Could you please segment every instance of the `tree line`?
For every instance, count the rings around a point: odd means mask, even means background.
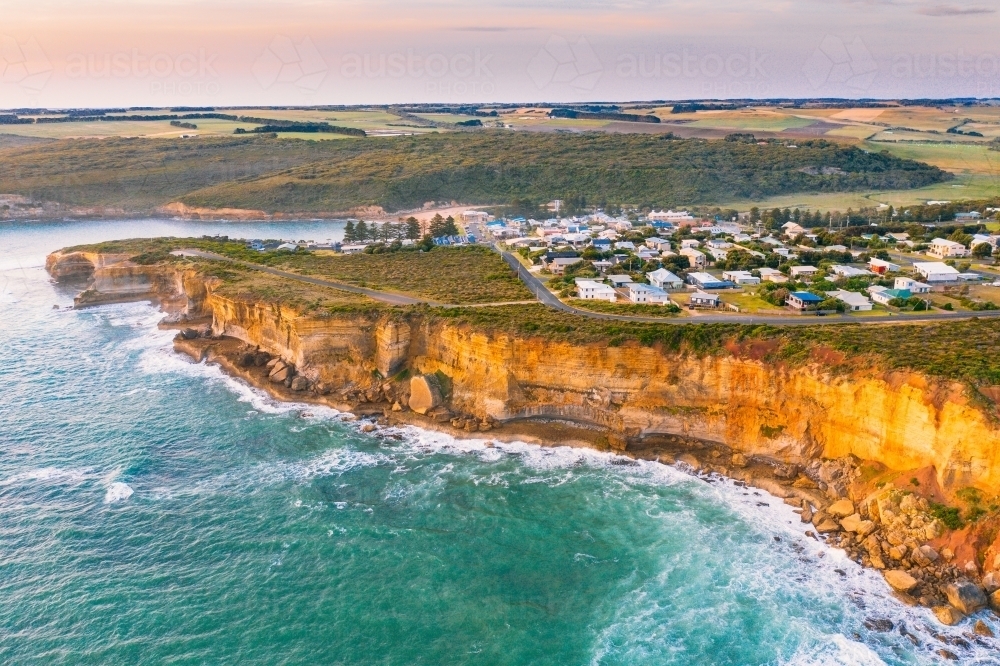
[[[378,242],[386,242],[409,240],[416,241],[423,238],[435,238],[460,235],[460,231],[453,217],[443,218],[440,214],[436,214],[431,220],[422,222],[411,216],[402,222],[367,223],[363,220],[356,222],[348,221],[345,227],[344,242],[349,243]]]

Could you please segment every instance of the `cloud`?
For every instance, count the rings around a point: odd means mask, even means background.
[[[928,16],[942,17],[949,16],[960,16],[990,14],[996,13],[995,9],[983,7],[959,7],[947,5],[931,5],[933,6],[922,7],[917,9],[917,13]]]
[[[462,26],[450,28],[451,31],[460,32],[489,32],[498,33],[525,30],[526,28],[499,26],[476,26]]]

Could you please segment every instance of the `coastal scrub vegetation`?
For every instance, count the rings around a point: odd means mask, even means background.
[[[828,192],[922,187],[952,178],[950,173],[923,163],[821,140],[801,141],[794,147],[781,142],[758,143],[688,139],[642,134],[581,133],[572,135],[491,130],[322,142],[270,138],[265,135],[200,138],[193,140],[111,138],[99,140],[66,140],[0,149],[0,191],[72,205],[98,205],[150,209],[173,201],[213,208],[228,207],[286,213],[344,211],[373,204],[391,210],[421,207],[427,201],[472,201],[483,204],[543,203],[555,198],[573,202],[585,194],[590,201],[662,207],[768,197],[791,192]]]

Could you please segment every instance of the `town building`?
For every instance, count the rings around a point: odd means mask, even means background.
[[[761,281],[761,278],[754,276],[749,271],[723,271],[723,279],[735,283],[736,285],[749,286],[759,285]]]
[[[827,295],[843,303],[848,311],[868,311],[872,310],[873,306],[872,302],[862,294],[856,292],[843,290],[835,290],[837,291],[827,292]]]
[[[715,294],[710,294],[700,290],[696,290],[690,295],[689,304],[691,307],[702,308],[718,308],[721,304],[721,300],[719,296]]]
[[[867,270],[845,265],[832,265],[829,270],[834,274],[843,277],[849,277],[871,276],[873,273]]]
[[[791,292],[787,299],[787,303],[791,308],[802,311],[814,309],[824,300],[822,298],[809,292]]]
[[[688,274],[687,279],[688,283],[694,285],[700,289],[721,289],[732,288],[736,286],[733,282],[726,280],[722,280],[708,273],[702,272],[693,272]]]
[[[646,274],[647,278],[652,285],[665,290],[672,289],[680,289],[683,285],[683,281],[675,274],[663,268],[661,268]]]
[[[924,278],[928,282],[947,282],[959,280],[960,273],[957,269],[942,262],[915,262],[913,265],[914,270]]]
[[[788,281],[788,278],[777,269],[766,267],[756,269],[763,281],[778,283],[784,283]]]
[[[607,278],[611,285],[616,288],[623,287],[633,282],[631,277],[627,275],[611,275]]]
[[[874,273],[879,275],[883,275],[889,272],[897,272],[902,269],[899,265],[877,258],[871,258],[868,264],[869,270]]]
[[[877,291],[873,291],[874,287],[868,288],[873,302],[884,305],[888,305],[893,300],[898,298],[902,299],[906,299],[910,298],[912,294],[909,290],[901,289],[890,289],[883,287],[879,287]]]
[[[591,280],[579,280],[576,284],[578,294],[580,299],[591,300],[604,300],[614,303],[617,299],[617,295],[613,287],[608,285]]]
[[[803,265],[798,266],[792,266],[789,270],[790,276],[794,278],[801,277],[810,277],[819,272],[819,269],[813,266]]]
[[[658,304],[665,305],[669,303],[669,295],[663,290],[654,286],[638,283],[628,283],[628,288],[630,301],[638,304]]]
[[[555,275],[559,275],[564,274],[567,267],[581,262],[582,258],[576,257],[574,258],[555,258],[548,262],[547,267],[550,272]]]
[[[966,257],[970,251],[961,243],[941,238],[936,238],[931,241],[930,246],[926,253],[927,255],[941,259]]]
[[[698,250],[690,247],[685,247],[680,250],[679,254],[688,258],[691,267],[697,269],[704,268],[707,264],[707,258],[705,254]]]
[[[894,282],[894,288],[898,290],[906,290],[914,294],[922,294],[929,293],[932,289],[930,285],[918,281],[907,277],[897,277]]]

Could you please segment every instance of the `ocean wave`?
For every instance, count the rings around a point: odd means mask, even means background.
[[[92,477],[92,472],[91,468],[77,469],[63,469],[55,467],[42,467],[21,472],[0,481],[0,487],[10,486],[32,482],[49,482],[53,485],[68,483],[78,483]]]

